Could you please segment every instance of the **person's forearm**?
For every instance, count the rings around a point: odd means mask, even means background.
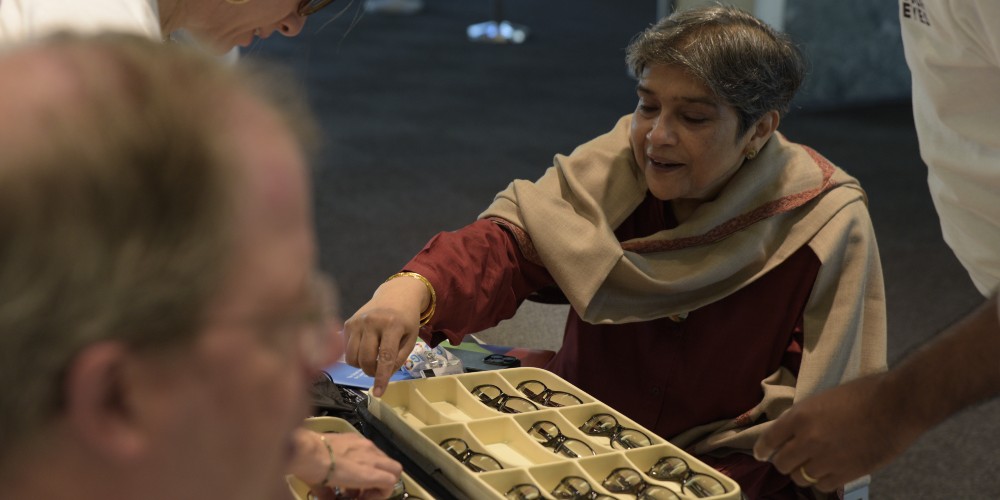
[[[552,278],[542,266],[530,262],[522,255],[514,238],[494,222],[487,220],[480,220],[457,231],[442,233],[435,236],[420,253],[408,262],[405,268],[425,275],[438,290],[437,311],[428,324],[428,330],[445,332],[449,339],[457,340],[468,334],[489,328],[514,315],[523,299],[532,291],[552,282]]]
[[[915,437],[962,409],[1000,394],[1000,321],[997,309],[997,299],[995,295],[972,313],[948,329],[937,338],[908,357],[886,375],[883,395],[894,403],[896,420],[901,426],[900,431]]]
[[[326,478],[329,467],[329,455],[323,446],[318,433],[300,427],[295,434],[295,455],[289,466],[288,472],[311,486],[321,484]]]

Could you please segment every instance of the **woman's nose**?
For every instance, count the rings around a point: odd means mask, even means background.
[[[301,33],[302,30],[306,21],[306,17],[299,15],[297,12],[293,12],[279,22],[279,30],[281,34],[287,37],[294,37]]]
[[[672,144],[676,142],[676,134],[668,120],[661,118],[656,120],[647,134],[647,140],[655,144]]]

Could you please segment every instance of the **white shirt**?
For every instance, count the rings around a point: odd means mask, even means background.
[[[162,41],[157,4],[157,0],[0,0],[0,43],[10,43],[39,38],[58,31],[71,31],[77,33],[92,33],[100,31],[113,31],[133,33]]]
[[[986,296],[1000,284],[1000,0],[900,0],[900,17],[906,59],[911,71],[913,108],[921,155],[929,170],[928,180],[931,195],[939,215],[944,239],[968,271],[976,287]]]

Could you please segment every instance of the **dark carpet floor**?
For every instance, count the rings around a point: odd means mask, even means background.
[[[470,222],[512,178],[537,178],[551,163],[551,158],[604,131],[634,107],[634,81],[625,73],[624,48],[632,36],[654,20],[654,2],[572,1],[508,2],[507,17],[532,29],[527,43],[515,47],[473,44],[465,39],[465,26],[489,18],[488,2],[481,0],[428,0],[424,12],[410,18],[368,14],[353,22],[360,0],[342,0],[328,10],[347,9],[337,20],[326,10],[311,21],[304,35],[295,39],[270,39],[248,49],[248,57],[276,60],[290,67],[302,80],[324,131],[323,149],[317,160],[315,192],[322,267],[338,276],[346,315],[362,305],[380,281],[400,268],[435,232],[458,228]],[[879,241],[887,288],[890,364],[981,301],[966,274],[941,239],[938,222],[927,191],[925,168],[920,160],[908,101],[829,110],[794,109],[779,127],[790,139],[810,145],[860,179],[869,194],[871,212]],[[923,437],[901,458],[872,477],[872,499],[945,498],[1000,498],[997,452],[1000,404],[994,402],[966,411]]]

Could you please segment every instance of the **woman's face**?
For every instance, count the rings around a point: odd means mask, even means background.
[[[238,45],[246,47],[257,38],[265,39],[275,33],[291,37],[300,34],[306,19],[297,13],[299,0],[247,0],[242,3],[231,3],[226,0],[213,0],[206,2],[196,2],[186,13],[186,21],[182,27],[188,30],[198,39],[218,52],[223,53]]]
[[[704,201],[713,199],[729,179],[741,166],[755,132],[755,126],[741,137],[737,137],[738,119],[735,109],[719,100],[707,87],[678,67],[665,65],[648,66],[642,73],[637,88],[639,102],[633,115],[631,141],[636,162],[642,168],[650,191],[659,200],[690,199]]]

